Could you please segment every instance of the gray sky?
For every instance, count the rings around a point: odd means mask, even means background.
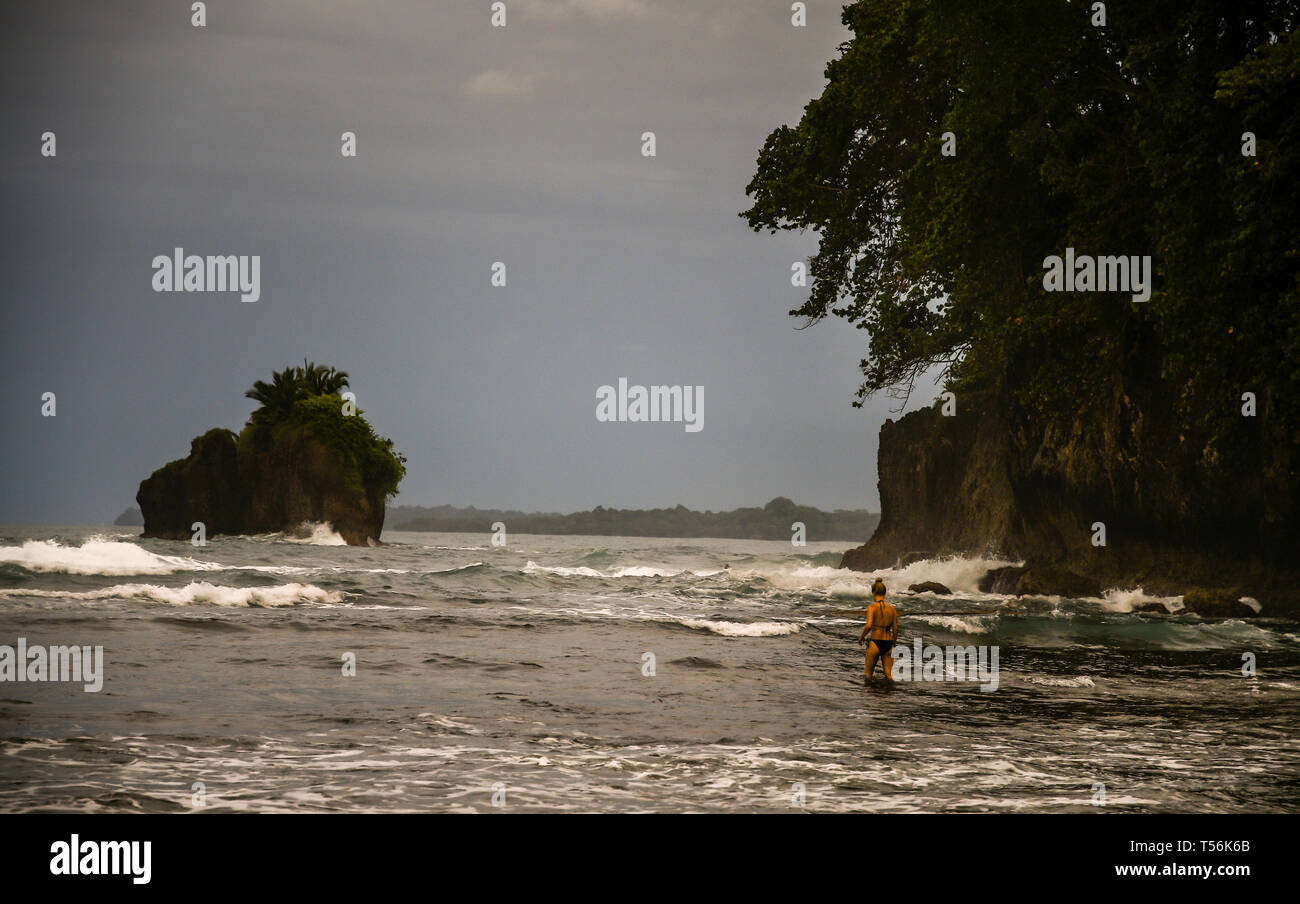
[[[807,28],[793,28],[785,0],[644,3],[631,0],[507,0],[507,27],[490,27],[490,2],[211,2],[206,29],[191,27],[189,3],[67,3],[54,1],[0,7],[0,80],[3,84],[3,335],[0,359],[0,522],[107,521],[132,502],[139,482],[214,425],[238,430],[255,404],[242,395],[254,380],[305,357],[349,371],[360,407],[410,460],[398,504],[451,504],[570,511],[594,506],[732,508],[782,495],[825,508],[877,507],[875,438],[892,400],[851,408],[866,335],[836,320],[802,332],[787,314],[807,291],[790,286],[790,265],[815,250],[814,235],[754,235],[738,215],[762,140],[822,90],[824,66],[844,38],[839,3],[810,0]],[[188,253],[261,255],[261,300],[248,305],[231,293],[153,293],[151,260],[179,245]],[[622,377],[634,383],[704,386],[704,430],[688,434],[679,423],[598,423],[595,390]],[[342,131],[357,132],[358,157],[340,155]],[[57,133],[57,158],[41,157],[41,133]],[[508,265],[508,287],[489,285],[496,260]],[[656,132],[657,157],[641,157],[642,132]],[[57,417],[40,416],[43,392],[57,393]]]

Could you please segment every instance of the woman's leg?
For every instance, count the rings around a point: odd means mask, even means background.
[[[866,654],[864,676],[870,677],[874,670],[875,664],[879,654],[874,644],[869,641],[866,647]]]

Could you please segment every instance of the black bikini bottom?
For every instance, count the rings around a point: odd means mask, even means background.
[[[880,640],[872,638],[871,643],[875,645],[880,655],[885,656],[889,655],[891,649],[895,642],[891,640]]]

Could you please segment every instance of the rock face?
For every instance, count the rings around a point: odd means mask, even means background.
[[[936,555],[995,555],[1024,561],[1024,567],[997,569],[986,576],[979,589],[994,592],[1097,596],[1103,588],[1140,586],[1152,594],[1177,595],[1201,588],[1229,586],[1260,601],[1265,614],[1300,611],[1300,566],[1293,548],[1300,531],[1293,494],[1288,491],[1291,471],[1290,453],[1261,443],[1259,471],[1236,478],[1231,485],[1205,483],[1197,461],[1208,452],[1181,449],[1177,434],[1170,435],[1159,421],[1160,406],[1149,398],[1140,406],[1126,394],[1122,384],[1099,389],[1104,413],[1067,431],[1038,429],[1028,422],[1009,419],[996,399],[962,396],[958,414],[946,417],[933,407],[884,423],[880,434],[878,470],[882,514],[879,526],[867,543],[846,553],[841,566],[865,572],[894,566],[915,549],[933,550]],[[1224,602],[1206,610],[1241,615],[1241,607]],[[1097,523],[1104,524],[1106,545],[1094,545]]]
[[[1019,579],[1028,570],[1022,566],[1006,566],[989,570],[978,583],[978,590],[986,593],[1009,594],[1015,593]]]
[[[881,427],[878,459],[881,520],[869,543],[845,554],[842,567],[865,571],[905,564],[935,555],[976,554],[995,551],[1021,529],[1006,469],[1007,428],[972,417],[945,417],[932,408],[911,413],[897,422],[888,421]],[[915,550],[934,550],[930,553],[919,553]]]
[[[950,595],[952,592],[948,587],[939,582],[928,581],[912,584],[908,588],[909,592],[916,593],[926,592],[941,595]]]
[[[261,445],[238,442],[235,433],[216,428],[192,441],[189,457],[166,464],[142,482],[136,498],[144,519],[144,536],[172,539],[191,539],[195,522],[203,522],[207,535],[263,533],[292,530],[303,522],[328,522],[351,545],[364,545],[381,536],[385,511],[385,494],[366,490],[341,453],[303,431]]]
[[[1132,610],[1134,613],[1164,615],[1169,614],[1169,611],[1163,603],[1157,602],[1148,602],[1135,605]]]
[[[1239,600],[1244,594],[1238,589],[1205,589],[1197,588],[1188,591],[1183,598],[1184,605],[1187,611],[1204,617],[1215,618],[1250,618],[1257,614],[1253,608]]]
[[[979,591],[992,593],[1042,596],[1057,595],[1075,598],[1096,598],[1101,596],[1102,588],[1097,580],[1050,564],[1035,567],[1007,566],[989,570],[978,583]]]
[[[1016,595],[1027,595],[1042,596],[1057,595],[1074,598],[1096,598],[1101,596],[1102,588],[1099,581],[1056,566],[1045,565],[1025,569],[1016,582],[1015,591]]]

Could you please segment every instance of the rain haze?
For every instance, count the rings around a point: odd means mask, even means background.
[[[189,3],[22,3],[3,8],[3,38],[4,326],[0,412],[0,522],[103,523],[132,503],[141,478],[188,452],[190,439],[215,426],[238,430],[256,405],[243,394],[254,381],[305,358],[348,371],[360,408],[410,462],[396,504],[444,504],[554,511],[683,505],[702,510],[758,505],[779,494],[822,508],[877,508],[876,431],[896,401],[882,397],[852,408],[866,335],[836,320],[803,331],[789,314],[808,290],[791,285],[791,265],[815,251],[815,234],[755,235],[739,216],[761,143],[823,89],[825,64],[846,37],[837,3],[808,3],[807,27],[792,27],[789,2],[643,3],[626,0],[511,0],[505,28],[490,25],[490,3],[381,2],[208,4],[206,27],[193,27]],[[260,299],[244,304],[237,293],[153,292],[151,260],[179,248],[186,254],[260,256]],[[703,387],[703,430],[691,433],[675,423],[601,423],[595,416],[598,386],[635,383]],[[41,155],[43,133],[56,133],[57,157]],[[341,154],[342,133],[356,133],[356,157]],[[43,394],[55,393],[57,417],[42,417]],[[491,285],[493,263],[505,264],[506,286]],[[642,155],[644,132],[655,133],[655,157]],[[936,394],[927,383],[913,399],[924,405]]]

